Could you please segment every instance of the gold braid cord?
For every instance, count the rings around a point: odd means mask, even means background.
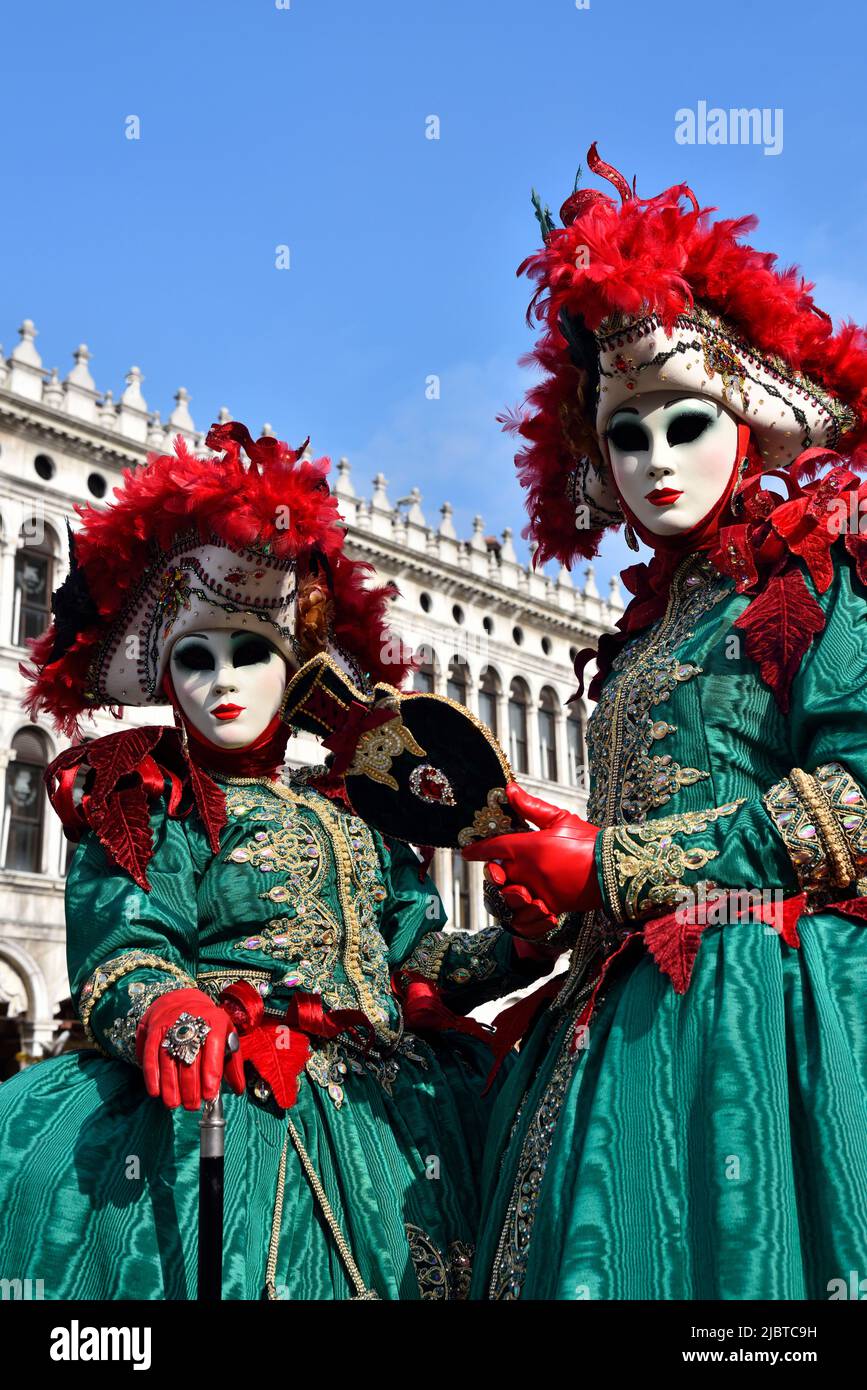
[[[367,1301],[378,1300],[378,1294],[366,1286],[319,1178],[298,1132],[291,1119],[287,1119],[287,1132],[281,1155],[266,1272],[266,1292],[268,1301],[277,1301],[276,1270],[285,1191],[286,1165],[288,1146],[290,1139],[297,1153],[303,1169],[333,1238],[355,1292],[351,1301]]]
[[[79,994],[78,1005],[79,1016],[88,1040],[99,1045],[90,1027],[90,1018],[95,1006],[111,986],[126,975],[141,968],[153,968],[174,976],[179,982],[177,988],[187,987],[196,988],[196,980],[175,964],[153,953],[142,950],[133,950],[112,958],[95,969],[85,982]]]
[[[764,796],[763,801],[788,853],[809,906],[815,909],[841,892],[855,891],[858,896],[867,895],[867,801],[861,788],[841,764],[833,762],[819,766],[811,775],[796,767]]]
[[[603,883],[611,915],[618,924],[638,920],[675,903],[685,885],[685,872],[699,870],[718,855],[718,850],[684,847],[673,837],[703,832],[711,823],[735,813],[744,802],[742,798],[717,808],[659,818],[642,825],[614,825],[603,830],[601,845]]]

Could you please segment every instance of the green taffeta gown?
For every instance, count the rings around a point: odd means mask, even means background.
[[[867,920],[829,907],[841,898],[828,845],[858,872],[849,899],[867,896],[867,597],[847,557],[838,553],[833,584],[819,599],[828,620],[794,677],[789,713],[782,714],[732,626],[748,602],[700,556],[689,557],[676,571],[666,613],[616,657],[590,725],[591,798],[587,818],[604,828],[595,851],[606,911],[583,918],[566,987],[543,1012],[496,1104],[486,1158],[486,1219],[475,1264],[473,1296],[493,1299],[712,1300],[845,1298],[867,1272]],[[688,988],[681,994],[637,935],[627,948],[623,936],[662,914],[673,893],[704,882],[707,904],[743,901],[807,895],[795,937],[748,915],[708,910]],[[598,963],[622,945],[622,953],[606,973],[586,1027],[578,1028]]]
[[[171,819],[162,800],[151,815],[155,851],[148,867],[149,893],[109,863],[102,846],[89,834],[76,851],[67,888],[68,958],[72,993],[96,1047],[35,1064],[0,1086],[0,1269],[7,1280],[41,1280],[45,1299],[190,1299],[196,1297],[199,1115],[148,1097],[135,1057],[135,1027],[151,1001],[166,990],[195,986],[216,996],[224,985],[243,978],[259,988],[268,1015],[279,1018],[294,988],[320,995],[327,1008],[362,1010],[376,1031],[376,1045],[367,1051],[348,1036],[313,1043],[295,1107],[284,1112],[254,1075],[242,1097],[222,1087],[226,1120],[224,1298],[252,1300],[263,1297],[281,1158],[290,1115],[367,1289],[384,1299],[465,1298],[478,1219],[478,1188],[487,1105],[481,1096],[491,1056],[482,1043],[451,1032],[432,1045],[401,1030],[401,1011],[389,980],[400,964],[437,979],[453,1007],[470,1007],[526,981],[508,936],[498,931],[444,934],[442,908],[431,880],[420,881],[415,854],[398,844],[390,852],[378,835],[311,786],[291,781],[224,781],[229,819],[215,858],[196,817]],[[356,1292],[295,1150],[290,1144],[273,1285],[278,1299],[346,1299]]]

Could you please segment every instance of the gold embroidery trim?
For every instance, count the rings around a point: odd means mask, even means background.
[[[763,797],[764,804],[792,862],[799,884],[812,909],[818,907],[836,890],[855,888],[857,895],[867,895],[867,800],[860,786],[840,763],[821,764],[811,775],[796,767]]]
[[[111,986],[126,975],[140,968],[153,968],[161,970],[177,978],[186,987],[197,988],[195,979],[175,964],[153,953],[139,950],[134,950],[113,958],[96,968],[84,983],[79,995],[79,1016],[87,1039],[99,1046],[98,1040],[94,1035],[90,1026],[90,1018],[95,1006]]]
[[[463,848],[478,839],[484,839],[497,834],[508,833],[516,828],[507,813],[500,809],[508,801],[504,788],[494,787],[488,791],[485,806],[476,811],[472,824],[460,830],[457,838],[459,846]]]
[[[280,716],[283,717],[298,685],[308,677],[311,666],[316,663],[318,667],[313,681],[304,698],[293,714],[303,712],[310,718],[315,718],[306,707],[311,697],[321,683],[327,671],[333,672],[342,684],[349,688],[352,698],[362,703],[367,703],[369,697],[356,686],[347,673],[328,653],[320,652],[299,668],[287,684],[280,705]],[[340,698],[335,690],[329,688],[328,693],[329,699],[342,708],[349,709],[349,701]],[[318,719],[324,735],[332,732],[331,727]]]
[[[345,932],[344,968],[362,1009],[373,1024],[379,1037],[391,1044],[400,1038],[402,1029],[394,1031],[388,1027],[386,1012],[368,986],[362,966],[362,926],[351,889],[353,878],[353,862],[342,822],[343,815],[333,809],[327,797],[321,794],[303,796],[294,792],[282,782],[262,777],[241,778],[221,776],[219,780],[234,785],[261,785],[283,799],[302,806],[317,819],[327,835],[333,851],[336,870],[338,895],[342,910]]]
[[[601,842],[601,855],[603,884],[608,901],[611,914],[618,925],[623,923],[623,913],[619,901],[617,873],[613,856],[613,840],[617,826],[609,826],[602,831]]]
[[[420,746],[403,722],[399,712],[395,711],[394,717],[382,724],[365,732],[359,739],[351,762],[345,773],[345,777],[366,776],[394,791],[398,791],[398,783],[390,772],[393,760],[407,751],[418,757],[424,757],[427,751]]]
[[[836,886],[847,887],[853,883],[857,875],[845,838],[837,825],[829,805],[822,793],[816,780],[798,768],[793,768],[790,775],[795,788],[808,811],[812,813],[833,865],[833,880]]]
[[[438,982],[446,955],[452,943],[453,933],[435,930],[426,933],[419,941],[400,967],[401,971],[415,971],[433,982]]]
[[[684,885],[683,873],[700,870],[720,853],[716,849],[686,848],[675,839],[676,835],[692,835],[705,831],[712,822],[735,813],[744,802],[744,797],[719,807],[660,818],[643,825],[616,825],[603,830],[602,848],[603,883],[608,893],[611,912],[618,922],[637,920],[648,913],[671,905]]]

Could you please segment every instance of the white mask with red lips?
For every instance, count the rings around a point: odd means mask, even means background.
[[[219,748],[227,750],[246,748],[261,736],[274,719],[280,708],[288,679],[287,663],[281,653],[265,638],[245,628],[231,629],[221,628],[185,633],[174,645],[169,656],[169,670],[176,699],[183,716],[197,733]]]
[[[646,543],[653,545],[653,537],[675,539],[696,528],[726,496],[738,465],[746,431],[736,417],[716,402],[700,394],[671,396],[662,390],[637,396],[613,411],[602,433],[602,443],[618,493],[642,531],[650,533]]]

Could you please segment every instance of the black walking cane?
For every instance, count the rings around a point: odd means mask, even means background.
[[[219,1092],[214,1100],[204,1102],[200,1123],[199,1212],[198,1253],[198,1290],[197,1297],[199,1301],[222,1301],[225,1121],[222,1100]],[[240,1046],[238,1034],[233,1030],[227,1038],[226,1055],[237,1052]]]
[[[222,1100],[219,1094],[214,1100],[204,1102],[200,1125],[198,1262],[198,1301],[221,1301],[222,1295],[224,1160],[225,1123]]]

